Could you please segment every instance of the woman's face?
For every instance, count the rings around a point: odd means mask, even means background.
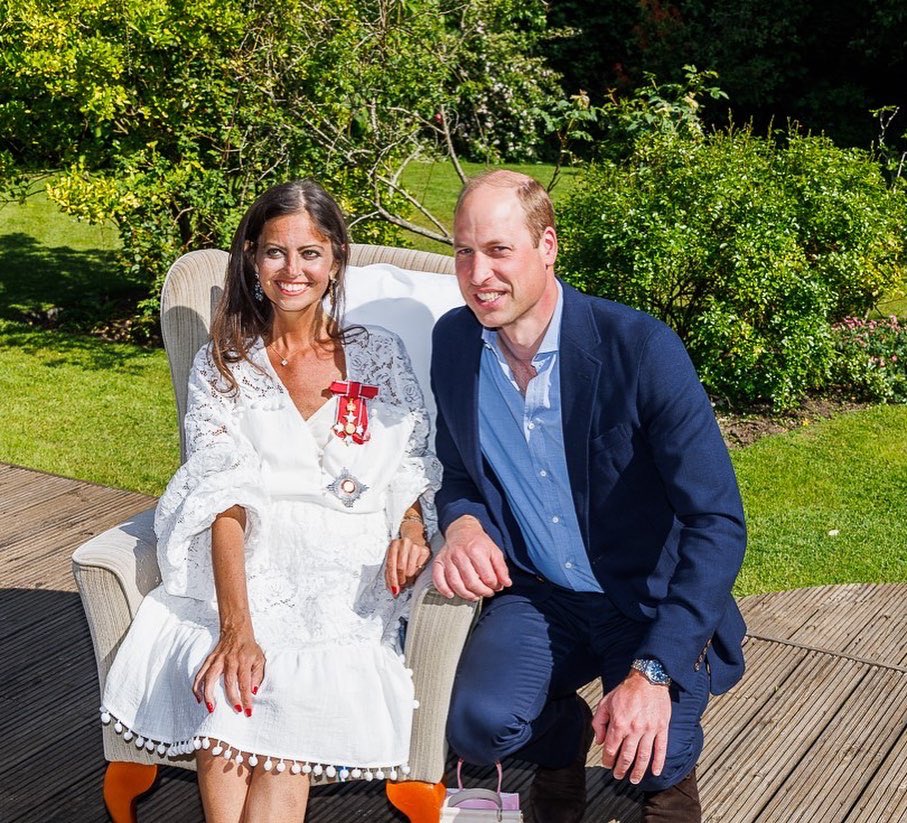
[[[263,292],[278,312],[293,313],[316,311],[320,306],[332,276],[337,268],[330,239],[321,233],[313,223],[306,211],[275,217],[266,222],[257,241],[254,258],[255,266]]]

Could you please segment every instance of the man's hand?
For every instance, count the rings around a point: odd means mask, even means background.
[[[456,595],[471,601],[490,596],[512,584],[503,552],[487,535],[478,520],[470,516],[463,516],[452,523],[445,532],[446,543],[435,557],[433,567],[433,583],[438,592],[445,597],[451,598]]]
[[[603,744],[602,763],[607,768],[612,769],[615,779],[623,779],[629,771],[631,783],[636,784],[642,779],[650,762],[653,775],[659,775],[663,768],[667,749],[668,729],[671,713],[671,702],[668,686],[652,685],[640,672],[632,670],[623,682],[603,697],[592,720],[596,743]]]

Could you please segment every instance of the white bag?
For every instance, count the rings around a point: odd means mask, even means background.
[[[462,758],[458,762],[457,773],[458,789],[447,789],[447,794],[441,809],[440,823],[523,823],[523,817],[519,807],[519,793],[502,792],[502,769],[500,763],[496,763],[498,775],[498,785],[496,791],[480,788],[464,789],[462,783]]]

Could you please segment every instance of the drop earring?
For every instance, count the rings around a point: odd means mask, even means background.
[[[256,267],[255,274],[255,281],[253,285],[253,296],[257,303],[263,302],[265,298],[264,292],[261,286],[258,272]]]

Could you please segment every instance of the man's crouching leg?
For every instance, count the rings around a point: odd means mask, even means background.
[[[451,748],[466,761],[478,765],[489,765],[511,754],[539,765],[530,800],[562,808],[564,815],[536,814],[539,823],[570,823],[581,820],[585,806],[585,756],[591,742],[590,709],[574,694],[576,686],[594,677],[596,661],[573,654],[578,633],[562,615],[554,614],[551,602],[539,604],[517,593],[496,596],[484,611],[461,657],[452,697],[447,729]]]
[[[643,803],[643,823],[700,823],[702,816],[695,769],[677,784],[659,791],[646,792]]]
[[[539,763],[528,797],[527,823],[579,823],[583,818],[586,806],[586,757],[592,741],[591,711],[585,702],[575,694],[566,698],[551,701],[534,723],[515,716],[512,711],[501,711],[493,717],[488,714],[488,704],[480,700],[453,701],[448,724],[448,737],[452,748],[468,762],[480,765],[489,765],[511,754],[530,762]],[[547,734],[533,735],[535,727],[547,728]],[[475,711],[476,704],[484,705],[484,710]]]
[[[695,767],[703,748],[701,717],[707,705],[709,681],[708,673],[703,669],[692,692],[678,691],[672,700],[672,714],[669,728],[667,757],[661,774],[657,777],[648,772],[638,786],[644,791],[642,823],[700,823],[702,816]]]

